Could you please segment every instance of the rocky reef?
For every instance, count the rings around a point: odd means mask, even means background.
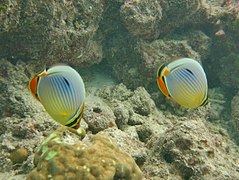
[[[237,93],[233,98],[231,102],[231,112],[232,122],[234,130],[236,137],[237,142],[239,141],[238,137],[239,131],[239,108],[238,110],[239,104],[239,93]]]
[[[36,168],[27,176],[27,180],[36,179],[84,179],[142,179],[142,174],[140,170],[133,159],[126,153],[117,148],[111,140],[107,136],[99,135],[91,135],[87,136],[83,138],[84,135],[83,131],[79,128],[77,132],[73,133],[74,131],[70,131],[63,127],[55,131],[47,138],[43,142],[36,154],[34,161]]]
[[[42,61],[38,61],[39,65],[43,62],[49,65],[58,62],[63,62],[71,64],[80,64],[91,65],[100,62],[102,58],[102,49],[95,36],[96,32],[97,31],[103,10],[103,0],[95,1],[64,1],[60,2],[56,1],[20,1],[4,0],[0,2],[0,32],[1,44],[0,49],[1,53],[0,57],[6,57],[13,60],[20,58],[29,61],[39,59]]]
[[[150,177],[155,176],[156,179],[159,175],[163,179],[166,177],[170,178],[171,175],[177,176],[183,179],[194,179],[198,178],[203,179],[236,179],[238,175],[236,161],[232,158],[228,158],[228,154],[232,155],[232,157],[237,154],[237,149],[235,152],[235,146],[229,139],[224,130],[216,127],[216,128],[196,118],[192,118],[180,121],[180,118],[173,128],[168,129],[161,137],[152,138],[149,144],[150,148],[150,156],[151,156],[145,164],[146,174]],[[159,162],[159,166],[165,167],[165,161],[166,163],[167,170],[164,178],[158,171],[158,164],[153,163],[155,160]],[[227,161],[227,164],[222,163]]]
[[[2,68],[0,74],[0,179],[48,179],[177,179],[238,179],[239,175],[238,135],[239,119],[239,81],[238,77],[239,71],[239,3],[235,0],[224,1],[186,0],[175,1],[167,0],[106,0],[88,1],[83,0],[45,1],[23,1],[0,0],[0,64]],[[79,132],[62,127],[51,119],[39,102],[32,97],[27,86],[30,79],[40,68],[56,63],[66,63],[74,67],[82,76],[86,86],[87,97],[85,103],[85,109]],[[158,66],[171,61],[180,57],[191,57],[202,63],[207,75],[209,84],[209,105],[196,109],[186,109],[167,99],[159,91],[155,79]]]

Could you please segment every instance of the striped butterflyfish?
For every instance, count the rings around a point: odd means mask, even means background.
[[[45,109],[52,118],[56,121],[63,125],[74,128],[78,128],[81,119],[83,114],[84,109],[85,91],[84,83],[81,77],[78,72],[71,67],[66,65],[56,65],[49,68],[44,69],[44,70],[34,76],[29,83],[29,88],[34,97],[41,102]]]
[[[170,63],[161,65],[158,69],[157,76],[157,80],[158,86],[162,93],[167,97],[171,98],[177,103],[185,107],[190,108],[196,108],[203,105],[207,104],[208,100],[208,87],[206,75],[200,63],[190,58],[181,58]]]

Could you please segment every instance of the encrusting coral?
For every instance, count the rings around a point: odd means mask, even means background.
[[[142,173],[131,156],[124,152],[114,145],[110,138],[102,135],[87,135],[86,137],[83,129],[78,129],[77,131],[62,127],[53,132],[41,145],[35,156],[34,162],[37,167],[29,174],[27,178],[28,180],[39,179],[46,179],[50,178],[55,179],[127,179],[142,179]]]

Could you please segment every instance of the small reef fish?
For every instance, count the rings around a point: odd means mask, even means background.
[[[201,65],[197,61],[190,58],[181,58],[170,63],[166,65],[165,64],[161,65],[158,69],[157,76],[157,83],[159,88],[164,95],[172,99],[179,104],[185,107],[190,108],[196,108],[203,105],[207,104],[208,100],[208,87],[206,75]]]
[[[56,65],[45,69],[33,77],[29,83],[29,88],[31,92],[36,99],[41,102],[45,109],[53,119],[63,125],[74,128],[79,128],[79,124],[83,114],[84,109],[85,91],[84,83],[81,77],[78,72],[71,67],[66,65]]]

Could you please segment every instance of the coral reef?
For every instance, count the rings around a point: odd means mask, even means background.
[[[94,134],[95,134],[107,128],[116,126],[114,113],[109,106],[96,96],[91,95],[87,97],[86,102],[87,106],[85,108],[84,115],[84,119],[88,126],[88,131],[90,131]]]
[[[21,163],[25,161],[25,159],[26,161],[28,157],[28,153],[27,149],[23,148],[18,148],[20,149],[17,149],[10,154],[10,158],[13,163],[14,164]]]
[[[138,166],[143,166],[143,165],[147,158],[148,153],[148,149],[146,147],[144,143],[139,141],[138,135],[135,128],[133,126],[132,128],[128,128],[123,131],[119,130],[121,129],[113,128],[109,128],[99,133],[100,135],[104,135],[110,137],[114,140],[119,148],[130,154],[134,159]]]
[[[0,73],[0,84],[1,82],[0,99],[1,102],[0,107],[0,128],[1,126],[0,134],[1,138],[0,143],[0,153],[1,159],[0,164],[1,168],[0,171],[3,172],[14,170],[15,166],[19,166],[18,170],[25,173],[29,171],[32,167],[32,156],[34,153],[34,149],[37,147],[38,143],[42,141],[57,125],[54,121],[49,121],[50,117],[44,110],[42,106],[32,97],[29,90],[27,86],[29,78],[32,73],[28,65],[21,61],[18,62],[14,65],[5,59],[1,59],[0,62],[2,69]]]
[[[24,0],[20,1],[0,0],[0,64],[2,68],[0,74],[0,179],[34,179],[60,178],[111,179],[238,179],[238,133],[239,121],[238,104],[239,40],[239,3],[235,0],[224,1],[186,0],[175,1],[169,0],[110,0],[48,1]],[[27,86],[30,77],[42,67],[55,63],[66,63],[74,66],[75,70],[82,70],[82,66],[92,66],[92,71],[86,68],[82,76],[85,82],[87,92],[85,111],[80,125],[86,132],[81,129],[77,132],[63,127],[52,133],[59,125],[52,121],[41,105],[30,95]],[[209,85],[209,105],[195,109],[186,109],[167,99],[159,91],[155,79],[158,66],[179,57],[191,57],[201,62],[207,74]],[[113,75],[118,82],[107,79]],[[99,81],[95,76],[101,77]],[[237,142],[232,142],[232,137]]]
[[[131,33],[135,36],[139,37],[143,39],[154,39],[159,36],[159,32],[162,28],[160,27],[158,22],[159,22],[162,17],[161,7],[159,1],[155,0],[151,1],[147,0],[141,1],[143,0],[127,0],[122,6],[120,10],[120,13],[126,27],[129,31]]]
[[[220,82],[223,86],[228,87],[232,89],[234,88],[239,89],[239,76],[238,78],[239,70],[239,54],[231,53],[230,54],[223,57],[219,59],[220,66],[219,68],[218,75]],[[221,72],[220,74],[219,76],[219,72]]]
[[[122,130],[124,130],[131,126],[135,124],[139,126],[149,125],[151,128],[158,129],[156,132],[161,129],[163,132],[164,126],[170,126],[170,122],[166,119],[162,122],[158,124],[156,119],[160,119],[160,120],[164,119],[163,113],[158,112],[155,104],[150,97],[148,93],[144,88],[140,87],[135,90],[130,92],[130,90],[126,88],[126,86],[122,84],[118,84],[120,85],[106,87],[97,92],[98,96],[105,99],[106,101],[112,109],[115,114],[117,127]],[[122,92],[124,89],[125,93],[114,93],[117,92]],[[127,94],[127,96],[123,95]],[[123,97],[122,99],[121,94]]]
[[[209,93],[208,91],[210,97],[209,102],[208,120],[213,121],[222,119],[220,120],[225,121],[223,120],[227,115],[226,110],[227,112],[227,108],[225,107],[226,99],[222,90],[218,88],[212,88],[214,89],[209,89]]]
[[[15,60],[21,58],[25,60],[32,60],[41,59],[40,63],[51,64],[59,61],[71,64],[91,65],[100,62],[102,57],[102,52],[101,47],[94,37],[100,21],[102,12],[103,11],[102,0],[92,1],[87,1],[83,0],[79,1],[66,1],[60,2],[56,1],[38,1],[34,0],[30,1],[15,1],[8,0],[0,2],[1,18],[0,24],[1,30],[0,34],[1,42],[0,47],[1,55],[0,57],[4,57]]]
[[[236,136],[236,140],[239,141],[237,134],[239,134],[239,108],[238,110],[239,104],[239,93],[237,93],[233,98],[231,102],[231,111],[232,123],[234,127],[234,129]]]
[[[33,107],[32,104],[32,98],[29,99],[30,92],[26,91],[27,87],[29,71],[27,69],[26,64],[22,62],[17,62],[19,63],[15,66],[9,62],[4,59],[0,59],[0,66],[3,67],[1,72],[0,73],[0,80],[1,84],[0,91],[1,96],[0,97],[1,104],[0,105],[0,117],[3,117],[13,115],[21,117],[25,117],[35,111],[35,112],[40,110],[40,108],[38,109]]]
[[[146,168],[146,176],[153,178],[153,176],[162,178],[163,179],[172,175],[181,177],[180,179],[228,179],[236,179],[239,174],[237,170],[237,166],[233,158],[228,158],[229,153],[233,157],[238,153],[235,151],[233,143],[229,140],[224,130],[217,127],[206,124],[200,120],[192,118],[182,122],[178,117],[178,123],[170,129],[169,129],[160,137],[154,137],[149,144],[151,148],[149,153],[151,158],[148,158],[144,168]],[[162,177],[162,174],[156,174],[155,168],[164,168],[166,162],[168,171],[164,173],[165,177]],[[219,134],[214,133],[219,131]],[[157,163],[152,163],[156,161]],[[228,163],[221,163],[226,162]]]
[[[208,4],[203,0],[196,0],[190,1],[186,0],[176,1],[150,1],[150,4],[148,1],[136,0],[127,0],[121,8],[121,15],[127,28],[129,32],[138,37],[144,39],[156,39],[162,33],[167,33],[174,30],[174,29],[186,24],[204,24],[208,20],[210,13],[210,9]]]
[[[82,120],[81,127],[85,128],[86,132],[81,130],[77,131],[64,127],[59,128],[56,132],[50,133],[57,127],[37,101],[33,100],[26,86],[26,77],[24,63],[18,63],[14,66],[10,63],[3,61],[8,70],[2,71],[8,73],[0,79],[11,89],[5,89],[4,93],[14,95],[20,93],[15,86],[21,90],[22,99],[29,100],[20,102],[15,108],[21,108],[31,103],[31,107],[25,116],[12,108],[7,117],[2,117],[0,121],[1,129],[0,133],[1,157],[0,162],[1,170],[0,177],[23,179],[27,176],[30,180],[36,177],[44,179],[51,177],[62,178],[66,176],[73,178],[89,177],[94,179],[96,176],[101,177],[128,177],[133,174],[138,174],[139,178],[150,179],[184,179],[191,178],[212,179],[216,177],[234,179],[238,176],[237,168],[238,164],[238,154],[236,145],[231,141],[226,131],[211,121],[206,121],[209,115],[210,107],[203,107],[196,110],[186,111],[181,116],[175,115],[176,106],[163,112],[158,110],[150,95],[143,87],[139,87],[134,90],[130,90],[123,84],[101,87],[93,91],[88,90],[88,94],[86,98],[86,111]],[[211,105],[216,106],[225,100],[219,89],[210,92],[212,98],[218,100]],[[114,159],[117,164],[106,164],[94,166],[103,156]],[[223,118],[222,111],[212,110],[219,114],[211,117]],[[4,100],[5,105],[10,102],[7,96]],[[123,156],[130,160],[122,162]],[[11,81],[16,84],[6,83],[7,80]],[[36,168],[32,165],[33,157]],[[4,105],[0,111],[5,112]],[[14,74],[17,68],[18,76]],[[101,169],[108,168],[107,172]],[[235,102],[232,107],[237,107]],[[110,142],[116,142],[115,146]],[[236,108],[232,111],[236,113]]]
[[[136,179],[142,179],[142,174],[139,168],[131,157],[126,153],[122,151],[117,147],[113,143],[111,139],[106,136],[100,135],[95,135],[87,136],[81,141],[77,137],[78,135],[65,129],[66,128],[60,128],[54,132],[43,142],[35,156],[34,161],[37,167],[29,174],[27,178],[28,180],[35,179],[48,179],[49,177],[53,179]]]
[[[0,33],[5,32],[3,31],[8,31],[17,27],[18,26],[19,18],[20,20],[19,6],[18,2],[13,0],[3,0],[1,1],[0,2]]]

